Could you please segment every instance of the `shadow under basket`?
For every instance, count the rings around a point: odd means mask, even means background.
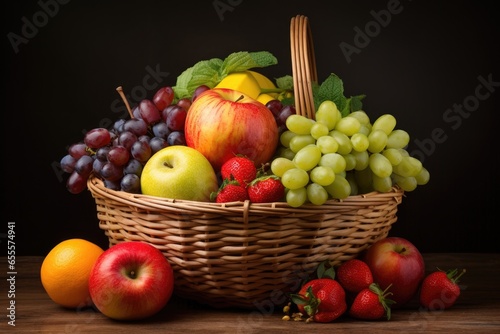
[[[126,241],[141,241],[149,243],[160,249],[169,261],[175,273],[175,295],[217,308],[233,307],[251,309],[256,309],[265,305],[281,305],[288,301],[288,292],[297,290],[301,281],[313,272],[320,263],[327,260],[334,265],[355,257],[379,239],[386,237],[392,225],[397,219],[396,213],[404,192],[398,188],[386,193],[375,192],[349,197],[343,200],[330,200],[320,206],[307,204],[295,209],[283,202],[256,204],[247,202],[219,203],[175,200],[113,190],[106,188],[101,180],[92,176],[88,182],[88,187],[96,202],[99,225],[109,239],[110,246]]]

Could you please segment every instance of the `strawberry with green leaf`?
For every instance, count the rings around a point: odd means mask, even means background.
[[[379,320],[385,316],[390,321],[391,313],[391,305],[395,302],[392,300],[386,297],[391,294],[388,290],[390,286],[383,291],[377,283],[372,283],[369,287],[362,290],[357,294],[348,312],[351,317],[364,320]]]
[[[446,271],[438,270],[427,275],[422,282],[419,297],[421,306],[422,306],[430,310],[442,310],[447,309],[454,305],[460,294],[460,288],[458,285],[459,278],[465,273],[465,269],[460,272],[456,269]]]
[[[247,190],[249,198],[252,203],[266,203],[282,201],[285,195],[285,188],[282,183],[280,177],[273,175],[265,175],[257,178],[252,181],[248,186]]]
[[[245,186],[257,177],[257,170],[255,166],[253,161],[247,157],[238,155],[231,158],[224,163],[221,168],[221,175],[222,179],[236,180],[241,185]]]
[[[245,186],[240,185],[238,181],[226,179],[224,179],[217,192],[211,193],[211,201],[215,201],[217,203],[222,203],[242,201],[248,200],[248,194]]]

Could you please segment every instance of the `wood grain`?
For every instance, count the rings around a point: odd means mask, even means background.
[[[360,332],[379,333],[385,332],[398,333],[406,332],[421,333],[437,332],[456,333],[500,333],[500,254],[424,254],[427,272],[439,267],[443,269],[456,268],[466,268],[467,272],[462,278],[461,283],[462,293],[457,303],[452,308],[442,312],[432,312],[421,310],[414,300],[403,309],[394,311],[391,321],[365,321],[355,320],[345,316],[332,323],[326,324],[285,321],[281,320],[283,314],[281,310],[268,307],[253,311],[230,309],[216,309],[200,305],[195,302],[174,297],[162,311],[151,318],[135,322],[118,322],[107,318],[92,308],[72,310],[62,308],[53,303],[46,294],[40,282],[39,273],[42,257],[20,257],[16,259],[15,303],[16,307],[15,327],[9,326],[6,309],[12,299],[8,298],[7,269],[0,273],[1,288],[0,303],[0,333],[121,333],[125,332],[152,333],[182,333],[186,334],[205,333],[323,333],[327,332],[344,333]],[[0,257],[3,268],[7,268],[7,258]]]

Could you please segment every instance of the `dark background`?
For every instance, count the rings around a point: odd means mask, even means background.
[[[216,1],[70,1],[60,4],[53,0],[8,2],[3,11],[3,53],[7,60],[3,64],[3,139],[1,145],[3,206],[0,232],[5,234],[8,221],[15,221],[17,255],[44,255],[61,240],[74,237],[85,238],[107,248],[107,239],[99,228],[94,203],[89,191],[75,196],[65,190],[64,179],[54,167],[65,153],[68,145],[82,140],[83,132],[124,116],[115,88],[121,84],[126,92],[145,92],[150,99],[156,89],[141,89],[149,67],[163,72],[155,85],[174,85],[177,75],[200,60],[216,57],[223,58],[235,51],[269,51],[278,58],[279,64],[261,71],[269,77],[279,77],[291,73],[289,26],[291,17],[302,13],[310,18],[320,81],[333,72],[343,78],[346,95],[366,94],[364,109],[374,119],[384,113],[392,113],[398,120],[397,127],[408,131],[411,137],[409,151],[416,151],[431,175],[430,183],[406,194],[390,234],[407,238],[423,252],[498,252],[500,248],[494,228],[494,215],[498,206],[498,133],[498,116],[500,89],[498,12],[488,5],[470,1],[445,2],[441,1],[279,1],[220,0]],[[442,119],[449,108],[466,103],[467,114],[452,113],[461,124]],[[23,37],[23,28],[28,22],[39,22],[36,31],[24,28],[25,40],[15,50],[8,36]],[[399,4],[383,25],[376,23],[374,13],[387,12],[391,4]],[[343,42],[355,47],[357,42],[359,47],[348,62],[340,47]],[[369,40],[356,40],[356,29],[364,30],[371,28]],[[443,130],[446,140],[432,139],[435,129]],[[481,84],[480,77],[494,82],[489,91]],[[51,15],[44,15],[42,4],[47,4]],[[416,142],[426,143],[423,150]]]

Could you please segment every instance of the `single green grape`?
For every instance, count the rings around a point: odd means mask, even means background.
[[[398,149],[392,148],[387,148],[381,152],[390,162],[393,166],[396,165],[397,165],[402,162],[403,157],[401,153]]]
[[[316,143],[316,144],[320,149],[322,154],[333,153],[337,152],[339,146],[337,142],[333,137],[329,135],[327,135],[317,138]]]
[[[407,157],[403,157],[402,161],[397,165],[396,164],[393,168],[394,173],[404,177],[414,177],[420,173],[422,168],[423,167],[421,162],[417,159],[413,157],[409,156]]]
[[[369,163],[369,155],[367,151],[357,152],[359,151],[353,151],[352,150],[351,155],[354,156],[356,164],[354,168],[356,170],[362,170],[368,167]]]
[[[353,135],[359,131],[361,126],[361,124],[357,118],[351,117],[345,117],[340,119],[339,119],[335,127],[335,130],[342,132],[344,134],[349,137]]]
[[[294,157],[293,161],[298,168],[308,171],[312,169],[317,166],[321,158],[322,154],[320,148],[314,144],[311,144],[304,147],[297,152]]]
[[[329,130],[327,126],[327,125],[320,123],[315,123],[311,128],[310,135],[317,140],[318,139],[321,137],[326,136],[329,134]]]
[[[294,189],[289,189],[286,193],[286,203],[292,207],[299,207],[303,205],[307,200],[307,191],[305,187],[300,187],[302,188]]]
[[[282,181],[283,186],[291,190],[298,189],[306,186],[309,182],[309,174],[304,170],[295,167],[287,170],[283,174],[281,178],[281,183]]]
[[[369,156],[369,166],[373,173],[379,177],[381,178],[388,177],[392,174],[393,170],[393,167],[389,160],[384,156],[380,153],[375,153]]]
[[[372,153],[378,153],[382,151],[385,147],[387,143],[388,137],[386,133],[382,130],[378,129],[372,129],[372,130],[368,136],[369,144],[368,151]]]
[[[350,138],[345,134],[337,130],[334,130],[330,132],[330,136],[332,136],[337,142],[339,146],[337,152],[340,154],[344,155],[350,153],[352,150],[352,144]]]
[[[370,124],[370,120],[369,117],[366,112],[362,110],[358,110],[350,113],[345,117],[352,117],[357,118],[361,125],[365,125]]]
[[[418,186],[419,185],[424,185],[428,183],[430,179],[430,174],[428,170],[424,167],[422,167],[421,171],[415,177]]]
[[[290,169],[296,167],[292,160],[282,157],[277,157],[271,162],[271,166],[270,167],[273,174],[279,177],[282,177],[285,172]]]
[[[307,194],[307,199],[313,204],[317,205],[321,205],[325,203],[328,199],[329,195],[325,188],[322,186],[316,183],[311,183],[307,186],[306,190]]]
[[[294,152],[289,148],[283,148],[279,150],[279,156],[285,158],[290,159],[288,160],[293,160],[294,156],[295,156],[295,152]]]
[[[396,184],[402,189],[409,192],[415,190],[418,185],[415,177],[406,177],[395,174],[393,174],[392,177],[394,181],[395,185]]]
[[[310,180],[313,182],[318,184],[322,186],[326,186],[332,183],[335,179],[335,174],[332,168],[324,166],[315,166],[310,172]]]
[[[292,138],[296,136],[297,135],[293,132],[289,130],[285,130],[280,136],[280,142],[283,147],[290,147],[290,142]]]
[[[389,114],[386,114],[379,116],[372,125],[372,131],[375,130],[380,130],[384,131],[386,135],[389,135],[394,129],[396,125],[396,119],[393,115]]]
[[[344,159],[345,159],[346,163],[345,171],[349,171],[354,169],[356,166],[357,160],[356,162],[356,158],[352,153],[348,153],[350,154],[343,155]]]
[[[369,146],[369,141],[367,135],[359,132],[354,134],[350,138],[353,150],[358,152],[362,152],[367,150]]]
[[[326,125],[329,130],[330,131],[334,129],[337,122],[339,118],[339,111],[336,105],[333,101],[326,100],[319,105],[318,109],[315,114],[315,118],[316,122]]]
[[[296,153],[306,146],[308,145],[315,144],[316,140],[309,134],[305,134],[307,135],[297,135],[293,137],[290,141],[289,146],[291,150],[295,153]]]
[[[396,129],[389,134],[387,140],[387,147],[390,148],[401,149],[405,147],[409,144],[410,137],[408,133],[405,131],[400,129]]]
[[[392,183],[392,179],[390,176],[384,177],[380,177],[374,174],[372,177],[373,187],[374,190],[385,193],[385,192],[389,192],[392,188],[393,184]]]
[[[349,183],[345,177],[337,174],[333,183],[329,185],[324,187],[328,193],[332,198],[339,199],[344,199],[351,195],[351,190],[350,185]]]
[[[286,120],[286,125],[287,129],[299,135],[305,135],[310,134],[312,126],[316,122],[304,116],[296,114],[291,114]]]
[[[332,169],[336,175],[337,174],[343,171],[345,171],[346,167],[347,164],[345,159],[341,154],[337,153],[329,153],[321,156],[318,165],[332,168]]]

